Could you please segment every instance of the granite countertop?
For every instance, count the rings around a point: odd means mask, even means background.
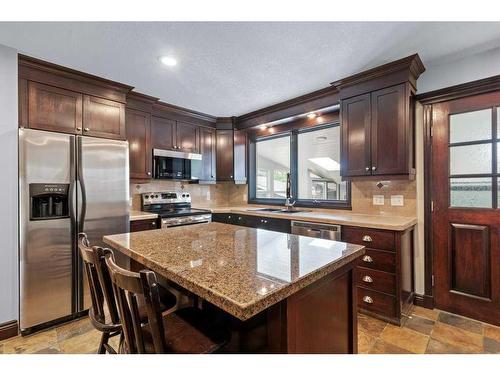
[[[104,242],[133,259],[215,305],[241,320],[246,320],[328,274],[353,261],[364,254],[364,247],[347,243],[320,239],[212,222],[212,223],[106,236]]]
[[[248,205],[247,206],[225,207],[211,208],[213,213],[231,213],[277,218],[284,218],[293,220],[331,224],[335,224],[389,230],[402,231],[412,227],[417,223],[417,217],[407,217],[387,215],[376,215],[358,214],[338,212],[332,213],[316,212],[312,211],[308,212],[286,213],[264,212],[255,210],[263,207]],[[310,209],[304,208],[305,212]],[[275,206],[273,208],[280,208]],[[302,208],[296,208],[299,210]]]
[[[135,210],[131,210],[129,213],[129,219],[130,221],[141,220],[154,219],[158,218],[158,215],[155,213],[151,213],[140,211]]]

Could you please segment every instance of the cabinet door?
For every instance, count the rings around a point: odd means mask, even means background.
[[[126,109],[126,131],[127,139],[129,142],[129,162],[130,178],[135,179],[150,179],[151,177],[152,150],[150,140],[151,117],[149,113],[130,109]]]
[[[58,88],[33,82],[28,82],[28,122],[27,124],[29,128],[60,132],[75,134],[81,134],[82,128],[82,94],[71,91]],[[20,90],[20,96],[26,91]]]
[[[227,180],[233,180],[234,176],[234,153],[233,144],[234,140],[233,135],[233,130],[217,130],[217,168],[216,166],[217,174],[217,179],[222,181]]]
[[[151,130],[152,148],[167,150],[174,150],[176,146],[175,141],[176,137],[175,132],[175,121],[167,119],[152,116],[152,121]]]
[[[145,220],[138,220],[130,221],[130,232],[135,232],[149,230],[158,229],[160,225],[159,224],[159,220],[157,219],[147,219]]]
[[[247,151],[247,133],[243,131],[235,130],[234,133],[234,180],[241,183],[246,183],[247,177],[246,159]]]
[[[194,153],[199,153],[198,130],[199,132],[198,126],[186,123],[181,122],[177,122],[176,133],[177,131],[177,149],[180,151]]]
[[[350,98],[342,101],[342,159],[341,173],[344,177],[371,175],[370,152],[370,94],[365,94]]]
[[[97,137],[123,140],[126,138],[125,129],[125,104],[88,95],[84,95],[83,108],[83,134]]]
[[[200,152],[202,155],[202,174],[201,179],[205,181],[215,181],[216,177],[216,137],[214,129],[200,127]]]
[[[407,107],[405,97],[405,84],[399,85],[376,91],[371,93],[371,104],[372,108],[371,123],[371,167],[373,175],[379,175],[402,174],[408,173],[408,138],[411,136],[407,119]]]

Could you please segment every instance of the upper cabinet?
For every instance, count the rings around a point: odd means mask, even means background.
[[[83,102],[83,134],[96,137],[123,140],[126,138],[125,129],[125,104],[88,95],[84,95]]]
[[[238,184],[245,184],[247,180],[247,135],[245,131],[237,130],[233,129],[232,119],[228,118],[223,118],[218,120],[217,128],[217,181],[231,181]]]
[[[148,179],[152,178],[152,174],[151,139],[151,116],[149,113],[138,110],[128,108],[126,111],[126,129],[127,139],[129,142],[129,171],[131,179]]]
[[[152,116],[152,128],[151,132],[152,136],[152,144],[153,148],[167,150],[176,150],[176,125],[175,121],[158,117]]]
[[[341,159],[341,176],[346,179],[374,177],[379,178],[384,176],[388,178],[413,178],[415,174],[414,161],[414,125],[413,121],[414,109],[413,97],[416,91],[416,81],[419,75],[425,70],[417,54],[332,83],[339,91],[341,106],[342,142]]]
[[[25,56],[19,54],[19,126],[28,128],[122,140],[126,139],[125,128],[125,109],[126,93],[130,91],[131,87]]]
[[[177,150],[184,152],[195,153],[199,153],[199,144],[198,140],[199,134],[199,130],[198,126],[191,124],[183,122],[178,121],[176,125],[177,141]]]
[[[210,128],[200,127],[199,131],[200,137],[200,152],[202,156],[202,176],[199,178],[203,181],[210,182],[216,182],[216,133],[215,129]]]

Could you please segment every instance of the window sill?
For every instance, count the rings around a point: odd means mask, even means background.
[[[307,201],[296,201],[293,207],[303,207],[308,208],[327,209],[348,210],[352,210],[351,202],[340,203],[336,202],[320,201],[319,203],[315,203]],[[272,199],[260,198],[249,198],[247,204],[256,204],[276,206],[285,206],[285,201],[283,200]]]

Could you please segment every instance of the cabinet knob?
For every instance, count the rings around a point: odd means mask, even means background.
[[[230,178],[233,178],[232,174],[231,176],[230,174]]]
[[[372,166],[372,169],[371,167],[372,171],[376,171],[377,167],[376,166]]]
[[[365,242],[372,242],[372,238],[369,235],[365,235],[362,237],[362,241]]]
[[[238,216],[238,220],[241,220],[243,218],[239,217]]]
[[[84,127],[84,132],[89,132],[90,130],[87,126],[85,129]]]
[[[156,222],[153,221],[151,224],[152,226],[156,226]]]
[[[365,167],[365,171],[368,171],[366,172],[370,171],[370,167]]]
[[[147,175],[150,176],[151,174],[151,172],[147,172]]]
[[[83,129],[81,127],[77,127],[76,129],[77,131],[81,131]]]
[[[366,283],[373,283],[373,279],[370,276],[366,275],[364,276],[363,276],[362,280]]]
[[[363,302],[370,304],[373,304],[373,299],[369,296],[364,296],[363,298]]]
[[[361,259],[365,262],[368,263],[372,263],[373,261],[372,257],[368,255],[366,255]]]

